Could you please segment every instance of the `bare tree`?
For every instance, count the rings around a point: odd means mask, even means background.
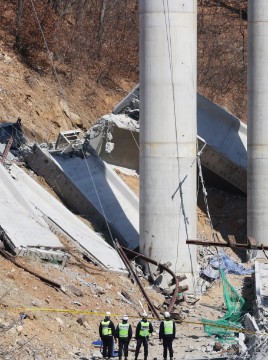
[[[23,10],[24,0],[18,0],[18,4],[16,16],[16,22],[15,39],[15,45],[17,48],[19,41],[19,36],[20,24],[22,16]]]

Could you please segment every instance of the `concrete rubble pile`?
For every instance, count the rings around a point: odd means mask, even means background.
[[[44,221],[43,217],[36,213],[35,209],[23,192],[20,192],[17,188],[14,179],[11,178],[6,169],[2,166],[0,166],[0,175],[1,191],[0,206],[2,210],[0,212],[0,221],[1,239],[15,254],[21,256],[25,255],[30,256],[37,256],[44,259],[51,259],[61,261],[68,255],[64,252],[64,247],[58,239],[56,235],[51,232],[48,224]]]

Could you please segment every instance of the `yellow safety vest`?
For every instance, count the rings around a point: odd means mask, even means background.
[[[117,326],[119,326],[119,338],[127,338],[128,336],[129,328],[129,324],[127,323],[121,323]]]
[[[164,334],[167,335],[172,335],[173,333],[173,321],[171,320],[164,320]]]
[[[139,335],[143,337],[145,337],[149,336],[149,322],[145,322],[141,321],[141,327]]]
[[[109,319],[108,321],[103,321],[101,322],[102,326],[102,334],[103,336],[112,335],[112,330],[113,329],[109,328],[110,323]]]

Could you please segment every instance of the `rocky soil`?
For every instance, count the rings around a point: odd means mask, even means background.
[[[74,254],[63,269],[60,264],[45,262],[35,259],[19,259],[20,262],[32,270],[61,284],[63,291],[58,291],[1,257],[0,262],[1,271],[0,276],[1,291],[0,296],[0,330],[1,334],[0,359],[37,359],[41,360],[50,359],[90,359],[94,356],[99,356],[99,350],[92,345],[93,341],[98,339],[98,325],[103,315],[107,310],[112,313],[112,320],[117,324],[123,314],[130,315],[130,322],[135,327],[140,318],[142,311],[140,301],[146,310],[146,304],[137,286],[126,276],[106,272],[82,259],[78,254]],[[201,298],[197,296],[190,297],[177,305],[177,310],[182,316],[182,322],[177,324],[177,337],[174,343],[176,359],[186,356],[191,358],[225,353],[234,354],[234,348],[228,345],[214,352],[215,339],[207,337],[200,322],[201,317],[216,319],[224,313],[225,309],[223,301],[221,282],[216,282]],[[162,347],[158,339],[159,322],[152,318],[155,330],[150,340],[150,358],[161,358]],[[161,309],[164,301],[163,295],[156,293],[144,278],[143,281],[144,286],[154,304]],[[242,291],[245,278],[238,276],[230,275],[229,278],[234,286]],[[135,341],[131,340],[130,350],[135,350]],[[83,311],[92,313],[82,315]],[[60,313],[57,309],[64,310]]]
[[[110,112],[115,104],[125,96],[135,83],[121,81],[121,91],[108,90],[101,85],[95,84],[92,90],[96,97],[94,101],[86,100],[88,89],[86,89],[94,84],[85,84],[78,79],[74,80],[72,87],[64,90],[64,96],[61,92],[61,88],[57,82],[50,76],[44,77],[23,64],[9,47],[0,40],[0,122],[15,122],[19,116],[22,120],[23,130],[28,140],[31,141],[44,142],[55,141],[60,131],[68,130],[79,127],[83,129],[87,129],[103,114]]]

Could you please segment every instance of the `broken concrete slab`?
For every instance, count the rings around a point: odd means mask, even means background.
[[[255,263],[255,287],[257,304],[258,308],[264,307],[267,308],[268,306],[268,286],[267,282],[268,278],[268,263],[262,263],[256,260]]]
[[[42,217],[45,217],[47,222],[53,227],[60,231],[70,238],[74,242],[78,244],[81,248],[93,262],[103,267],[112,271],[125,272],[125,266],[116,251],[109,245],[97,234],[42,187],[16,165],[12,165],[10,168],[10,173],[17,188],[22,193],[30,200],[35,209],[35,212],[39,213]]]
[[[62,156],[57,152],[42,148],[36,145],[24,152],[24,157],[29,166],[38,174],[44,177],[57,194],[73,209],[82,215],[87,214],[87,218],[102,222],[105,226],[108,224],[113,236],[119,240],[124,246],[134,249],[138,247],[139,243],[139,205],[137,196],[133,193],[111,167],[99,158],[90,154],[82,155],[85,153],[66,155]]]
[[[255,333],[259,331],[259,328],[254,317],[253,317],[248,313],[247,312],[244,316],[244,320],[245,328],[251,332],[253,332]]]
[[[198,94],[197,99],[197,121],[198,135],[205,140],[208,145],[216,149],[221,154],[222,154],[232,162],[246,170],[247,166],[247,126],[234,116],[202,95]]]
[[[0,184],[1,188],[0,207],[0,226],[2,239],[6,242],[11,249],[17,254],[23,253],[27,250],[33,250],[38,249],[41,259],[43,255],[42,250],[59,249],[65,249],[56,236],[50,231],[49,227],[41,217],[39,217],[35,214],[34,207],[29,203],[27,199],[14,185],[13,180],[9,175],[6,169],[2,166],[0,166]],[[65,256],[64,252],[57,252],[58,259]],[[49,254],[54,256],[54,250]],[[47,258],[48,253],[44,254]]]
[[[138,247],[139,243],[139,206],[138,199],[135,194],[131,191],[109,165],[99,159],[92,156],[88,156],[83,159],[79,157],[75,157],[65,158],[55,154],[53,157],[60,167],[71,180],[80,190],[94,207],[111,223],[118,233],[119,239],[125,243],[129,248],[134,249]]]
[[[137,172],[139,171],[139,123],[124,114],[110,114],[102,117],[87,133],[87,137],[91,145],[96,151],[101,158],[109,164],[122,167],[127,169],[131,169]],[[111,143],[115,145],[112,150],[108,152],[107,145]]]
[[[62,262],[62,266],[65,266],[70,254],[64,253],[59,249],[60,250],[47,250],[43,248],[38,248],[29,247],[25,248],[18,248],[16,251],[16,255],[19,256],[24,256],[24,257],[36,259],[37,258],[44,260],[56,262]]]
[[[200,149],[206,144],[200,156],[202,165],[241,191],[247,193],[247,126],[234,116],[202,95],[198,94],[197,99],[197,124],[198,144]]]
[[[233,186],[246,193],[247,189],[247,126],[234,116],[224,109],[212,102],[202,95],[197,94],[197,137],[199,146],[199,150],[205,145],[201,155],[201,162],[209,171],[207,177],[211,173],[215,174]],[[88,132],[90,143],[102,158],[109,163],[115,165],[138,170],[139,150],[139,84],[113,109],[113,113],[102,117]],[[114,149],[111,154],[107,154],[106,149],[106,145],[112,135],[114,145]],[[125,151],[132,156],[125,157]]]

